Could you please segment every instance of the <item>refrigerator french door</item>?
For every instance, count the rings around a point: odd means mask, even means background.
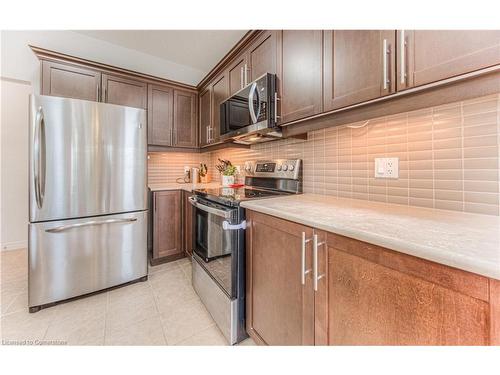
[[[146,113],[141,109],[74,99],[33,95],[30,101],[29,218],[29,301],[30,311],[37,311],[40,306],[97,291],[147,276],[147,146]]]

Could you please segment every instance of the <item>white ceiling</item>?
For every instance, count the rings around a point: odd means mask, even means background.
[[[241,38],[249,30],[79,30],[75,32],[97,39],[154,56],[159,58],[200,71],[207,74],[220,60]]]

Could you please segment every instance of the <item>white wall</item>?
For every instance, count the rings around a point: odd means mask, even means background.
[[[9,249],[22,248],[27,247],[28,216],[28,124],[29,114],[28,110],[29,96],[32,92],[32,86],[27,82],[11,81],[1,77],[0,82],[0,105],[1,111],[0,115],[1,123],[0,140],[1,188],[0,193],[1,199],[0,214],[1,224],[1,250]]]

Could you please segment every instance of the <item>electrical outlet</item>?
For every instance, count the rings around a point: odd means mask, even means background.
[[[375,158],[375,178],[382,178],[399,179],[399,158]]]

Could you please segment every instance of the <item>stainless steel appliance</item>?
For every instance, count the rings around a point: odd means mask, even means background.
[[[45,305],[104,289],[138,279],[147,278],[147,149],[146,114],[144,110],[108,104],[72,99],[35,95],[30,100],[29,213],[29,312],[35,312]]]
[[[244,144],[251,144],[278,139],[282,137],[282,133],[280,129],[277,125],[277,106],[276,75],[267,73],[254,81],[241,90],[236,93],[226,100],[220,105],[220,136],[222,140],[231,140],[234,142]]]
[[[194,222],[194,243],[192,283],[194,288],[229,342],[233,345],[247,337],[245,329],[245,231],[246,227],[245,210],[239,205],[243,201],[253,199],[262,199],[302,192],[302,175],[301,160],[279,160],[245,162],[245,187],[235,189],[231,188],[199,189],[194,191],[194,196],[190,198],[190,203],[195,207]]]

